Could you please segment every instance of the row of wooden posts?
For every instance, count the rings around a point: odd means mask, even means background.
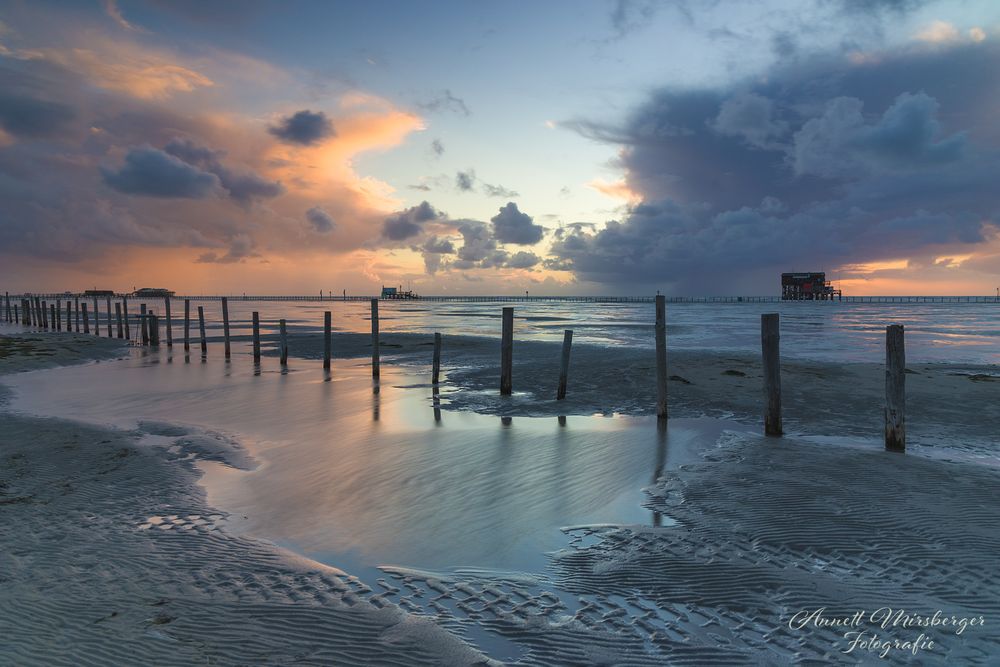
[[[888,325],[886,332],[885,401],[885,448],[892,451],[905,451],[905,358],[903,325]],[[761,340],[765,398],[764,429],[766,436],[783,435],[779,344],[780,338],[779,314],[771,313],[761,315]],[[6,294],[6,321],[62,331],[61,303],[49,304],[37,297],[21,299],[20,307],[15,303],[12,310],[10,296]],[[655,302],[656,410],[659,419],[668,417],[666,322],[665,297],[659,294]],[[500,395],[511,395],[513,358],[513,306],[502,309]],[[81,319],[84,333],[90,333],[88,303],[78,297],[72,302],[66,300],[65,330],[80,332]],[[143,345],[159,346],[159,317],[142,303],[139,314],[140,340]],[[573,330],[564,330],[556,399],[562,400],[566,398]],[[372,377],[378,380],[380,373],[379,300],[372,298],[371,303]],[[118,338],[131,339],[127,298],[120,301],[114,303]],[[330,370],[332,346],[332,313],[324,311],[324,369]],[[259,311],[252,311],[252,347],[254,363],[259,364],[261,359]],[[223,320],[224,354],[227,362],[231,357],[228,299],[221,299]],[[436,386],[440,382],[441,334],[435,332],[432,365],[432,384]],[[286,367],[288,360],[288,339],[285,319],[279,319],[279,363]],[[186,352],[190,349],[190,299],[184,299],[183,344]],[[204,307],[197,306],[201,354],[207,355]],[[166,345],[173,346],[170,297],[165,300]],[[111,339],[111,298],[107,297],[106,335]],[[98,298],[94,296],[95,334],[100,335]]]

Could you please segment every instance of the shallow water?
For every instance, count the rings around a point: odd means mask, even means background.
[[[781,313],[783,357],[829,361],[879,361],[884,354],[885,325],[901,323],[907,327],[907,353],[924,361],[985,364],[1000,362],[1000,303],[920,303],[874,304],[834,302],[783,302],[779,303],[680,303],[667,305],[668,345],[674,349],[759,352],[759,316],[768,311]],[[516,339],[561,342],[563,329],[572,328],[576,342],[613,346],[653,347],[653,303],[613,304],[563,302],[475,303],[384,301],[379,304],[381,331],[499,337],[501,308],[505,305],[514,305]],[[233,335],[249,334],[252,311],[259,310],[264,333],[276,332],[279,318],[286,318],[290,334],[321,331],[324,311],[331,310],[334,331],[363,332],[370,331],[370,305],[363,302],[245,302],[234,299],[229,305]],[[197,335],[197,305],[204,306],[208,335],[221,334],[221,302],[192,302],[192,336]],[[183,303],[173,301],[174,336],[182,336]],[[162,312],[162,302],[150,302],[150,307]]]
[[[655,524],[664,520],[642,508],[642,488],[654,482],[664,469],[695,460],[731,424],[717,420],[673,420],[665,431],[652,418],[632,417],[501,418],[436,409],[433,390],[396,370],[385,367],[380,385],[373,385],[367,366],[350,361],[336,363],[328,376],[316,362],[303,363],[282,374],[271,359],[258,374],[251,365],[193,356],[135,350],[128,360],[23,374],[9,379],[15,390],[14,409],[130,428],[145,420],[166,421],[224,432],[247,444],[261,464],[253,473],[204,463],[210,503],[232,513],[231,528],[270,539],[310,557],[349,570],[380,565],[402,565],[425,568],[475,567],[538,570],[545,566],[544,553],[564,546],[562,526],[589,523]]]

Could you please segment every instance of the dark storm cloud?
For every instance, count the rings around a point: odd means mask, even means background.
[[[540,225],[536,225],[530,216],[520,211],[514,202],[508,202],[491,220],[495,237],[499,242],[526,245],[532,245],[539,242],[543,238],[544,228]]]
[[[422,224],[441,217],[440,213],[433,208],[426,200],[418,205],[396,213],[385,219],[383,223],[382,236],[391,241],[402,241],[419,235],[423,230]]]
[[[235,170],[224,165],[221,161],[226,153],[202,146],[188,139],[174,138],[164,147],[164,151],[190,164],[216,175],[231,198],[242,204],[248,204],[256,200],[276,197],[285,191],[280,183],[269,180],[250,170]]]
[[[306,213],[306,219],[314,230],[320,233],[327,233],[333,230],[336,226],[332,216],[319,206],[309,208]]]
[[[1000,49],[989,41],[930,48],[921,46],[856,58],[816,57],[778,67],[749,83],[716,90],[664,90],[653,94],[620,127],[578,121],[570,126],[589,137],[622,145],[621,160],[629,187],[643,196],[643,202],[602,231],[572,230],[556,238],[553,261],[572,267],[579,278],[622,284],[661,286],[668,282],[689,293],[731,292],[737,288],[771,291],[776,273],[796,267],[823,267],[931,252],[937,245],[978,243],[997,221],[994,188],[1000,168],[1000,133],[991,110],[997,87],[992,74],[1000,65]]]
[[[0,125],[8,133],[14,136],[33,139],[47,137],[60,131],[76,117],[74,110],[69,106],[59,103],[37,99],[8,92],[0,92]]]
[[[269,132],[273,135],[287,142],[303,145],[311,145],[323,139],[337,135],[332,122],[323,111],[313,112],[309,110],[302,110],[280,120],[278,124],[270,127]]]
[[[217,192],[221,184],[216,175],[202,170],[172,155],[150,146],[142,146],[130,150],[126,155],[124,164],[118,170],[102,167],[101,171],[105,183],[117,191],[127,194],[166,198],[186,198],[197,199],[210,196]]]

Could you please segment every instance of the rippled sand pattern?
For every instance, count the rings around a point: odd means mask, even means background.
[[[876,452],[735,435],[707,460],[667,474],[650,492],[649,508],[678,522],[675,526],[598,526],[567,529],[570,547],[553,555],[552,578],[506,577],[472,570],[446,574],[392,569],[384,594],[408,608],[438,615],[455,623],[478,624],[525,647],[524,664],[884,664],[876,652],[856,649],[847,655],[843,628],[792,628],[787,624],[796,611],[824,608],[827,618],[888,607],[928,616],[939,610],[949,616],[985,618],[985,624],[956,636],[953,628],[881,628],[867,623],[860,628],[885,638],[914,639],[924,631],[936,644],[914,655],[895,649],[885,658],[891,664],[993,664],[1000,651],[1000,637],[993,629],[1000,616],[1000,579],[995,568],[1000,546],[1000,473],[993,469]]]

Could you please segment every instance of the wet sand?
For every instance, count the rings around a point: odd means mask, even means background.
[[[492,658],[525,664],[881,664],[877,651],[853,649],[840,628],[788,626],[797,611],[824,608],[830,616],[886,608],[987,619],[984,627],[930,629],[936,645],[916,657],[925,664],[988,664],[1000,647],[991,626],[1000,615],[1000,586],[991,567],[1000,546],[1000,473],[995,466],[997,437],[988,419],[996,407],[995,369],[911,365],[913,452],[902,457],[880,451],[880,416],[850,418],[840,406],[878,412],[881,370],[877,365],[788,364],[785,391],[831,395],[832,407],[791,423],[807,435],[765,440],[731,418],[728,432],[678,420],[662,431],[650,417],[584,418],[592,402],[630,401],[620,368],[640,378],[643,360],[581,352],[580,372],[607,379],[554,409],[570,414],[564,427],[553,417],[525,419],[521,414],[553,414],[530,397],[546,393],[548,374],[515,369],[515,397],[503,401],[494,396],[491,346],[476,338],[448,370],[439,423],[426,382],[425,350],[414,337],[412,350],[400,347],[379,394],[373,394],[363,358],[342,360],[328,379],[313,360],[295,360],[284,375],[269,358],[261,375],[253,375],[242,352],[231,362],[136,352],[126,361],[9,377],[22,408],[45,397],[68,416],[107,422],[111,428],[0,412],[0,454],[6,461],[0,489],[0,575],[12,583],[0,599],[0,632],[19,639],[1,650],[16,664],[157,662],[457,664]],[[759,384],[751,358],[673,355],[673,415],[730,414],[754,427]],[[534,563],[515,548],[509,560],[487,560],[554,507],[575,508],[552,517],[582,516],[585,524],[566,528],[548,558]],[[458,559],[397,547],[393,541],[455,546]],[[882,639],[912,640],[921,629],[873,626]],[[302,418],[293,438],[279,439],[282,411]],[[258,439],[237,437],[224,426],[249,419]],[[893,648],[885,656],[892,665],[913,662],[912,654]],[[25,371],[49,355],[33,355],[9,367]],[[477,530],[499,538],[485,553]],[[345,548],[345,540],[359,540],[374,551]],[[931,399],[958,391],[954,402]],[[536,361],[554,345],[537,348]]]

